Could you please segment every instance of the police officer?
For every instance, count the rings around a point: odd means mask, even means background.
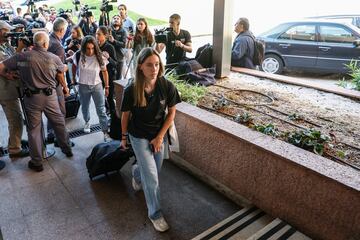
[[[177,63],[185,60],[186,56],[186,52],[191,53],[192,51],[192,47],[191,36],[189,32],[180,28],[180,23],[181,19],[180,15],[176,14],[172,14],[169,19],[169,27],[174,30],[167,34],[167,43],[157,43],[156,49],[160,54],[166,46],[166,65],[176,65],[173,63]],[[171,66],[166,66],[169,67]]]
[[[61,41],[65,34],[67,29],[68,23],[64,18],[59,17],[57,18],[56,18],[53,24],[53,30],[49,38],[49,45],[48,52],[50,52],[58,56],[63,63],[65,64],[65,51],[62,45],[61,46]],[[56,89],[60,107],[61,112],[63,113],[64,117],[66,116],[66,112],[64,95],[62,91],[62,85],[58,84]],[[48,122],[47,129],[47,142],[49,143],[53,143],[55,138],[54,134],[54,130],[50,122]]]
[[[0,63],[0,73],[4,73],[7,70],[19,70],[20,78],[24,85],[25,91],[24,101],[25,109],[28,119],[28,126],[27,126],[31,160],[28,162],[28,167],[33,170],[39,172],[43,170],[42,159],[43,161],[43,137],[41,133],[41,127],[42,113],[44,113],[53,126],[57,137],[58,143],[63,153],[68,157],[74,156],[69,145],[69,137],[65,127],[65,122],[64,117],[60,110],[59,103],[57,98],[56,87],[58,80],[64,90],[65,95],[69,94],[64,77],[65,66],[61,61],[59,57],[47,51],[49,44],[49,37],[46,32],[40,31],[34,34],[34,46],[33,50],[27,52],[23,52],[12,57]]]
[[[23,130],[23,121],[21,108],[19,99],[18,98],[18,94],[17,87],[19,87],[20,82],[17,80],[12,81],[8,81],[8,79],[13,77],[10,73],[0,74],[0,104],[3,109],[8,122],[9,139],[8,144],[8,150],[10,158],[20,157],[24,157],[29,155],[29,150],[21,148],[21,138]],[[0,62],[12,56],[16,53],[14,48],[10,45],[6,34],[13,28],[9,24],[4,21],[0,21]]]

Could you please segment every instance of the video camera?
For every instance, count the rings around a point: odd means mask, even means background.
[[[4,13],[0,13],[0,20],[6,21],[10,21],[10,19],[9,15]]]
[[[83,17],[89,18],[89,17],[93,16],[93,13],[90,11],[88,10],[92,9],[96,9],[96,7],[90,7],[87,5],[85,5],[81,7],[81,9],[80,16]]]
[[[20,32],[13,32],[13,31],[6,33],[5,37],[10,38],[10,44],[14,47],[18,47],[18,41],[20,40],[28,47],[33,45],[33,36],[36,32],[41,31],[49,32],[48,31],[48,30],[44,28],[38,28],[36,29],[32,29]]]
[[[65,10],[61,8],[59,8],[58,13],[58,15],[62,15],[68,13],[72,13],[72,9],[67,9]]]
[[[167,41],[167,35],[168,33],[173,31],[173,28],[169,27],[161,29],[155,29],[155,33],[154,38],[155,36],[155,42],[158,43],[166,43]]]
[[[100,7],[100,11],[105,12],[109,12],[113,10],[113,5],[109,4],[111,2],[117,2],[117,0],[103,0],[102,3],[102,5]]]
[[[23,32],[9,32],[4,35],[8,38],[10,38],[10,42],[11,46],[16,47],[18,47],[18,41],[21,40],[27,47],[33,45],[33,36],[34,34],[32,30],[27,30]]]
[[[35,1],[33,0],[28,0],[26,4],[27,6],[31,6],[35,5]]]
[[[0,20],[9,21],[10,21],[10,17],[13,13],[13,11],[9,10],[5,9],[7,10],[1,10],[0,8]]]

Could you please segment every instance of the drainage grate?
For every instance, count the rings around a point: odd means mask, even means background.
[[[89,133],[85,133],[82,128],[80,129],[74,130],[70,132],[69,133],[69,137],[72,138],[76,138],[84,135],[91,134],[93,133],[102,131],[100,124],[94,124],[96,125],[92,125],[90,129],[91,129],[91,132]]]

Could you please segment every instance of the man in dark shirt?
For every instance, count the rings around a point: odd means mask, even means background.
[[[128,35],[126,30],[123,28],[123,24],[119,15],[115,15],[112,19],[111,29],[111,33],[109,37],[109,41],[114,47],[116,51],[117,68],[116,79],[120,79],[122,71],[124,59],[124,54],[127,38]]]
[[[166,47],[166,65],[177,65],[173,63],[177,63],[185,60],[186,56],[186,52],[192,53],[192,47],[191,36],[189,32],[180,28],[180,24],[181,18],[179,14],[172,14],[169,19],[169,27],[173,29],[173,31],[167,34],[167,43],[158,43],[156,48],[159,53]]]
[[[57,137],[58,143],[62,151],[68,157],[73,156],[72,151],[69,145],[69,137],[65,127],[65,120],[63,115],[60,110],[57,94],[55,90],[58,81],[64,89],[65,94],[69,94],[64,78],[64,72],[66,67],[61,61],[59,57],[46,51],[49,45],[49,35],[45,32],[39,31],[34,34],[34,46],[33,50],[21,53],[11,57],[0,63],[0,74],[8,70],[12,71],[19,70],[20,78],[25,88],[24,105],[28,120],[27,128],[31,160],[29,161],[28,166],[31,169],[38,172],[43,171],[42,161],[43,159],[43,137],[41,131],[42,112],[44,113],[53,126]]]
[[[90,35],[95,37],[96,31],[98,27],[98,25],[96,24],[94,16],[93,16],[91,12],[91,15],[82,17],[82,18],[78,25],[79,25],[82,30],[84,36]]]
[[[235,32],[238,34],[234,41],[232,48],[231,62],[231,66],[239,67],[243,67],[253,69],[255,69],[255,65],[253,63],[254,52],[255,50],[254,39],[253,34],[249,30],[249,22],[247,18],[240,18],[235,25]]]

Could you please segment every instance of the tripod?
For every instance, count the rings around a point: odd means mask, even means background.
[[[41,120],[41,125],[42,143],[42,154],[44,159],[47,159],[51,157],[55,154],[55,152],[54,148],[48,148],[46,143],[45,132],[44,127],[43,120]],[[20,101],[21,108],[24,116],[25,124],[28,128],[29,124],[28,119],[24,103],[24,96],[21,91],[19,87],[17,87],[17,89]]]

